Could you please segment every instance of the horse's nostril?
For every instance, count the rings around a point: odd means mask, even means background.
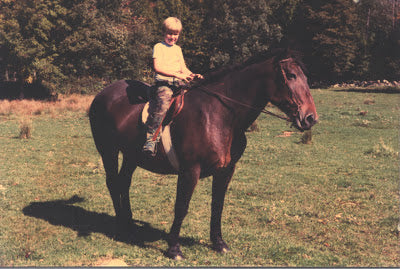
[[[309,115],[305,117],[305,122],[308,127],[312,127],[316,122],[314,114],[309,114]]]
[[[314,122],[314,116],[312,113],[310,116],[309,114],[306,118],[306,122],[310,123],[310,124]]]

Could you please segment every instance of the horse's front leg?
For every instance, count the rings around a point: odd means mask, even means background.
[[[223,168],[219,170],[213,175],[212,192],[212,207],[210,229],[210,238],[214,249],[218,252],[224,253],[229,251],[229,248],[222,238],[221,223],[222,214],[225,196],[227,189],[233,175],[236,166],[231,166],[227,168]]]
[[[178,260],[182,259],[183,255],[180,249],[179,240],[179,236],[181,228],[182,223],[188,211],[190,201],[194,190],[197,184],[200,174],[200,166],[196,166],[189,169],[186,169],[181,172],[178,177],[177,190],[175,208],[175,215],[173,224],[171,228],[169,236],[168,241],[169,248],[166,254],[167,257]]]

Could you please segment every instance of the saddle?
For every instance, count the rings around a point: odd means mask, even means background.
[[[178,94],[178,92],[173,95],[170,106],[162,123],[158,128],[155,137],[156,138],[161,131],[162,133],[161,140],[164,151],[170,163],[175,170],[175,171],[179,171],[179,162],[173,146],[171,137],[170,132],[170,124],[173,120],[181,111],[184,105],[184,95],[187,91],[187,89],[182,89]],[[148,117],[149,101],[151,96],[154,92],[154,87],[146,83],[134,80],[127,80],[128,87],[126,89],[127,96],[130,104],[134,105],[141,104],[145,104],[141,116],[141,121],[143,125],[146,123]]]
[[[155,86],[139,81],[133,80],[129,80],[125,82],[129,85],[127,86],[126,91],[128,98],[130,104],[140,104],[145,103],[142,113],[142,123],[146,122],[148,115],[149,100],[154,92]],[[173,119],[179,114],[182,109],[184,105],[184,94],[188,91],[187,87],[181,87],[176,91],[172,97],[170,106],[163,121],[162,126],[165,126],[171,123]]]
[[[160,127],[157,129],[159,129],[163,126],[169,125],[176,116],[180,113],[183,108],[184,104],[184,95],[187,91],[188,90],[184,90],[178,95],[172,97],[170,105]],[[142,123],[145,124],[149,115],[148,111],[149,107],[149,101],[147,101],[142,111]]]

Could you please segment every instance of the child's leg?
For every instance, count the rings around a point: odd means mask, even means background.
[[[146,122],[146,131],[147,133],[146,138],[146,142],[143,148],[144,151],[150,151],[153,155],[155,151],[155,145],[158,140],[158,136],[155,142],[152,140],[155,133],[158,128],[161,124],[168,109],[169,108],[173,92],[169,86],[162,86],[158,87],[155,94],[155,98],[150,100],[149,109],[149,116]]]

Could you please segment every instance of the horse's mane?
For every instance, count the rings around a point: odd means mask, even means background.
[[[221,78],[232,72],[239,71],[247,67],[248,66],[266,61],[266,60],[274,58],[273,63],[275,65],[281,60],[289,58],[293,58],[298,65],[302,68],[303,72],[307,73],[306,72],[306,68],[302,60],[302,54],[298,51],[286,49],[279,48],[253,56],[249,58],[242,63],[220,67],[216,69],[211,70],[204,75],[205,78],[196,82],[193,86],[198,86],[210,83],[217,81]]]

